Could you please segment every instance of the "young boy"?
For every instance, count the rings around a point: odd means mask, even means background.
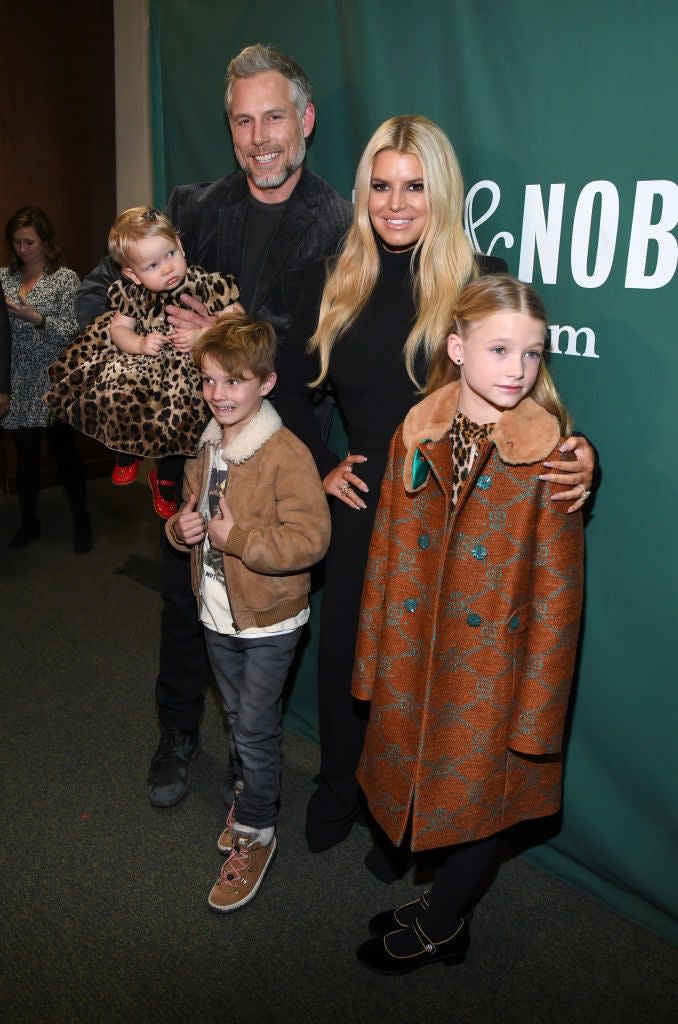
[[[200,440],[197,456],[185,464],[183,507],[166,523],[167,537],[178,550],[190,549],[192,582],[212,668],[223,697],[231,728],[231,751],[235,782],[233,803],[218,846],[228,857],[207,899],[211,908],[225,913],[237,909],[254,898],[276,851],[275,827],[280,789],[282,689],[303,627],[308,618],[309,567],[324,557],[330,539],[330,517],[325,493],[309,450],[285,428],[266,396],[274,387],[275,334],[271,325],[238,313],[216,323],[199,339],[192,356],[201,370],[204,399],[213,416]]]

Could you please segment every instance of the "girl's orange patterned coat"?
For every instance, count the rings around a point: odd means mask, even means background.
[[[575,660],[583,591],[583,533],[581,513],[565,514],[566,503],[550,501],[551,486],[538,480],[544,458],[558,459],[559,427],[556,419],[528,397],[502,416],[481,448],[454,508],[451,501],[452,459],[449,428],[458,406],[459,383],[453,383],[433,393],[413,408],[393,438],[367,565],[353,681],[353,696],[371,702],[370,718],[358,776],[373,815],[395,844],[400,844],[412,813],[411,848],[420,851],[483,838],[518,822],[557,812],[561,802],[563,733]]]

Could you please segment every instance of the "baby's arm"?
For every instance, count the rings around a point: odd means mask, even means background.
[[[140,335],[135,332],[136,322],[135,318],[116,312],[111,322],[110,331],[112,340],[121,351],[132,354],[157,356],[168,339],[163,335],[156,333]]]

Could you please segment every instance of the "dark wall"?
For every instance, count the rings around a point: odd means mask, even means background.
[[[22,205],[40,205],[52,219],[65,264],[84,277],[106,252],[107,231],[116,213],[113,0],[63,0],[59,3],[33,0],[24,3],[4,4],[0,32],[0,63],[3,73],[3,100],[0,106],[0,266],[8,262],[3,228],[14,211]],[[80,434],[77,442],[88,477],[108,472],[113,459],[105,448]],[[0,492],[14,490],[14,448],[0,430]],[[40,473],[42,487],[56,482],[56,469],[45,447]]]
[[[3,5],[0,50],[3,84],[3,100],[0,110],[0,263],[8,262],[3,227],[16,208],[28,204],[42,206],[54,222],[65,263],[82,276],[94,266],[104,252],[108,228],[115,215],[115,149],[113,0],[63,0],[59,3],[36,1]]]

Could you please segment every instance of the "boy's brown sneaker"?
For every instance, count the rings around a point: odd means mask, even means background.
[[[222,867],[219,878],[212,888],[208,898],[208,903],[211,908],[220,912],[229,912],[239,909],[254,898],[277,851],[277,843],[275,835],[267,846],[262,847],[258,841],[235,833],[233,849]]]

